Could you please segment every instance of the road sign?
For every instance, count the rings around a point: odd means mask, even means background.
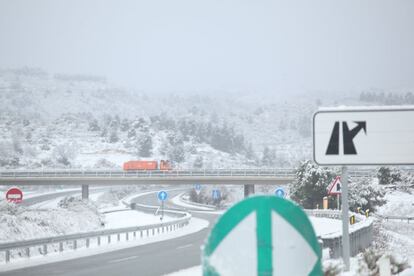
[[[6,200],[9,202],[19,203],[22,202],[23,198],[23,193],[19,188],[13,187],[14,188],[10,188],[6,193]]]
[[[342,192],[342,185],[340,180],[340,176],[338,176],[328,185],[327,190],[328,195],[340,195]]]
[[[199,195],[201,191],[201,185],[199,184],[195,184],[194,188],[196,193],[198,194],[196,195]]]
[[[321,110],[315,113],[313,120],[313,144],[314,158],[315,162],[321,165],[353,165],[414,164],[414,105],[406,108],[387,108],[381,109],[375,108],[348,108],[326,109]]]
[[[168,195],[166,191],[161,191],[157,193],[157,196],[160,201],[165,201],[167,199]]]
[[[277,188],[275,191],[275,195],[282,198],[285,198],[286,194],[283,188]]]
[[[219,199],[220,199],[221,195],[220,190],[216,189],[215,188],[212,192],[212,198],[216,200]]]
[[[323,275],[321,267],[321,252],[315,232],[309,219],[302,209],[290,201],[274,196],[254,196],[239,202],[222,215],[212,230],[208,238],[203,251],[203,276],[222,275]]]

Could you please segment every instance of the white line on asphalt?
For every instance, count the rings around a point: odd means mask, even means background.
[[[192,244],[188,244],[186,245],[180,246],[175,249],[182,249],[187,248],[192,246]]]
[[[119,259],[111,260],[107,263],[116,263],[130,260],[138,258],[138,256],[132,256],[130,257],[123,258]]]

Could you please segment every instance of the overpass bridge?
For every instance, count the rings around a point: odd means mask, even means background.
[[[89,185],[138,185],[142,184],[175,185],[192,185],[196,184],[213,185],[244,185],[245,196],[254,193],[254,185],[278,185],[291,183],[295,177],[295,169],[191,169],[161,170],[135,171],[113,170],[81,170],[72,169],[68,170],[4,170],[0,171],[0,185],[82,185],[82,194],[83,198],[87,198],[89,193],[88,188]],[[370,175],[369,172],[353,171],[350,175],[359,176]]]

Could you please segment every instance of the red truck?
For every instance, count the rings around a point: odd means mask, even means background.
[[[130,161],[126,162],[123,164],[123,168],[125,171],[136,170],[171,170],[171,166],[169,161],[167,160],[161,160],[158,165],[158,161]]]

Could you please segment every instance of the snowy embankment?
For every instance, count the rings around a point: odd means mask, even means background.
[[[81,200],[80,194],[76,194],[71,196],[58,196],[55,198],[37,203],[27,207],[17,204],[11,204],[4,201],[0,201],[0,242],[7,242],[40,238],[86,232],[99,230],[155,224],[160,222],[160,216],[141,212],[127,208],[122,202],[127,192],[120,189],[115,190],[111,189],[104,191],[100,190],[91,192],[89,203]],[[140,191],[128,193],[129,197],[136,197],[143,194],[148,194]],[[163,222],[171,221],[174,218],[167,215],[163,217]],[[45,193],[36,193],[31,197],[44,195]],[[53,192],[47,192],[46,194],[53,194]]]
[[[382,234],[386,240],[386,245],[393,254],[406,258],[410,265],[414,267],[414,221],[409,222],[406,220],[382,220],[379,225]],[[405,191],[400,191],[398,190],[387,193],[386,198],[388,203],[378,208],[376,214],[383,216],[391,216],[414,217],[414,189],[409,189]]]
[[[70,250],[66,250],[61,253],[58,252],[56,245],[52,246],[49,250],[48,258],[44,258],[38,251],[34,251],[30,259],[20,257],[25,254],[18,250],[10,255],[14,259],[12,263],[5,265],[0,265],[0,271],[7,271],[30,266],[83,257],[137,246],[155,242],[158,242],[187,235],[203,230],[209,225],[208,221],[196,218],[192,218],[187,226],[177,229],[173,231],[159,234],[155,233],[128,241],[123,238],[117,243],[108,244],[98,247],[95,240],[91,240],[90,249],[84,248],[83,241],[77,242],[80,247],[76,252]],[[100,213],[98,208],[95,209],[105,223],[105,229],[112,228],[118,228],[159,223],[159,216],[139,212],[135,210],[117,211],[104,214]],[[155,192],[136,193],[120,200],[117,205],[123,205],[124,201]],[[76,202],[86,203],[73,197],[66,197],[58,203],[58,207],[62,205],[62,201],[67,203]],[[175,220],[177,218],[165,216],[163,222]],[[103,194],[99,195],[91,197],[99,201]],[[50,206],[56,204],[56,199],[49,201]],[[106,211],[111,209],[108,204],[104,204]],[[4,263],[4,256],[3,253],[0,257],[1,263]],[[122,206],[113,205],[112,211]],[[88,204],[97,207],[97,202]],[[64,247],[70,249],[71,247],[70,243]],[[7,206],[19,207],[17,206],[8,204]],[[59,216],[61,220],[66,217]]]
[[[68,200],[63,202],[60,208],[52,209],[35,209],[8,203],[3,201],[0,205],[0,242],[7,242],[54,236],[63,235],[71,233],[87,232],[100,229],[104,223],[104,218],[93,203],[88,203],[76,200]]]

